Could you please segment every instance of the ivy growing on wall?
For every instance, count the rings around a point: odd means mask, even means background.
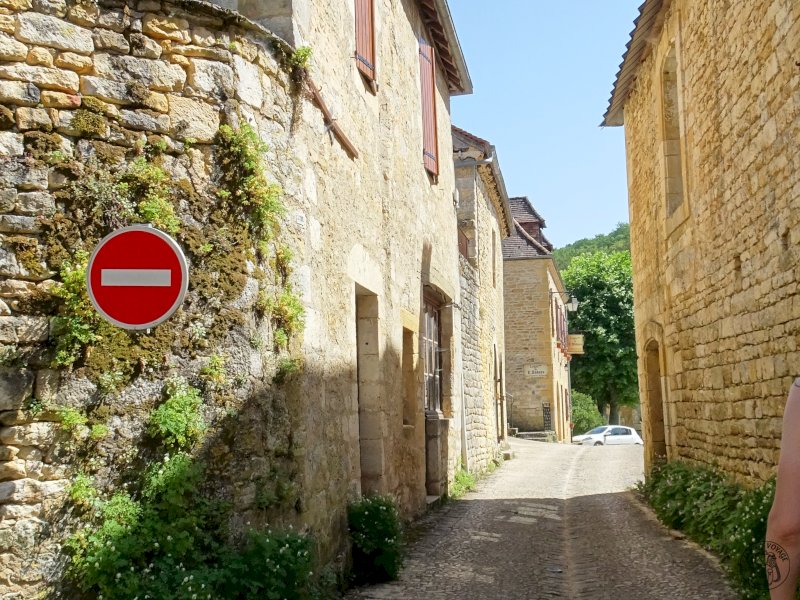
[[[61,151],[58,137],[43,131],[26,134],[26,148],[32,157],[67,178],[68,184],[55,194],[61,209],[43,221],[43,249],[32,248],[29,262],[58,274],[54,294],[57,305],[49,351],[51,365],[95,383],[96,395],[83,409],[36,404],[37,411],[54,411],[63,438],[72,440],[61,449],[73,454],[77,472],[67,492],[82,523],[66,544],[70,559],[66,573],[78,596],[113,598],[306,598],[316,595],[312,574],[312,541],[304,534],[256,529],[243,541],[230,530],[231,504],[210,492],[207,481],[213,456],[203,454],[212,433],[221,440],[220,414],[232,416],[241,404],[241,388],[248,375],[232,372],[225,349],[234,330],[260,342],[261,323],[268,324],[277,357],[274,384],[282,384],[303,365],[287,352],[292,338],[302,332],[304,313],[301,301],[290,285],[292,252],[280,240],[280,220],[284,213],[281,188],[267,178],[263,164],[265,145],[248,124],[237,129],[222,125],[215,144],[209,148],[216,169],[210,182],[198,189],[190,177],[175,178],[170,170],[181,157],[180,149],[167,154],[167,144],[156,136],[128,150],[93,139],[90,154],[76,161]],[[111,230],[134,223],[149,223],[175,236],[190,261],[190,290],[183,307],[169,320],[148,332],[129,332],[110,325],[94,311],[85,286],[89,251]],[[142,436],[133,452],[114,457],[117,482],[97,478],[99,459],[91,450],[112,436],[107,417],[122,410],[111,406],[113,399],[137,379],[166,380],[161,398],[145,408]],[[300,510],[293,460],[292,439],[288,434],[280,447],[267,449],[281,463],[269,465],[256,483],[256,508],[265,512]],[[113,125],[101,103],[86,102],[71,124],[83,135],[94,138]],[[249,307],[241,301],[254,278],[260,287]],[[168,377],[177,365],[187,377]],[[41,306],[44,315],[53,306]],[[267,411],[275,407],[261,401]],[[154,467],[143,467],[155,458]]]

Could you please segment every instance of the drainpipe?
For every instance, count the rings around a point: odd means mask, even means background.
[[[463,375],[463,362],[462,364],[461,391],[461,455],[463,468],[468,472],[471,472],[469,467],[468,458],[468,451],[466,429],[466,418],[465,399]]]

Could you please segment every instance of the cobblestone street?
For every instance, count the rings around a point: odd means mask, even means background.
[[[399,581],[354,591],[347,598],[351,600],[486,599],[547,599],[551,598],[637,600],[736,599],[713,560],[690,543],[674,539],[628,491],[643,474],[641,446],[583,447],[510,440],[516,456],[464,498],[426,516],[417,529],[419,536],[412,545]]]

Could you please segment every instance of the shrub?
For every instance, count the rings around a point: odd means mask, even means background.
[[[605,424],[605,420],[600,413],[594,400],[589,395],[573,390],[572,395],[572,415],[571,419],[574,426],[573,431],[574,435],[580,435],[598,426]]]
[[[148,430],[151,435],[160,439],[167,445],[174,448],[183,449],[189,448],[201,436],[205,429],[205,423],[201,413],[202,401],[199,390],[187,384],[183,378],[173,378],[166,383],[165,388],[166,400],[150,416],[148,424]]]
[[[142,598],[186,600],[212,597],[239,600],[255,598],[304,600],[310,597],[313,558],[310,539],[295,532],[253,532],[243,548],[237,548],[225,542],[228,536],[225,526],[229,513],[225,505],[210,500],[200,493],[199,486],[203,478],[203,466],[184,453],[179,453],[151,467],[144,476],[140,501],[133,500],[128,494],[119,493],[99,506],[97,524],[80,530],[67,541],[66,548],[71,556],[67,573],[86,597],[101,597],[105,600],[126,600]]]
[[[745,490],[718,470],[679,461],[674,461],[654,468],[646,483],[639,485],[639,490],[654,509],[660,520],[667,526],[685,531],[690,538],[719,554],[731,581],[744,599],[759,600],[769,598],[765,574],[764,551],[767,518],[774,498],[774,480],[752,490]]]
[[[767,582],[765,575],[764,544],[766,537],[767,520],[774,498],[776,480],[772,479],[762,486],[742,493],[733,513],[726,519],[722,537],[723,544],[720,549],[729,576],[734,585],[746,600],[765,600],[769,598]]]
[[[312,574],[312,550],[309,537],[293,532],[281,532],[251,532],[248,543],[242,552],[231,555],[225,569],[225,597],[240,598],[256,598],[268,600],[292,600],[310,597],[310,578]]]
[[[390,497],[374,495],[366,497],[350,505],[348,509],[348,525],[353,544],[353,573],[356,583],[374,583],[396,579],[402,566],[403,552],[402,527],[394,499]]]

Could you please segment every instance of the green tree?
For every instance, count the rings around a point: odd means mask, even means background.
[[[574,257],[586,253],[599,251],[608,253],[630,251],[630,226],[626,223],[619,223],[614,230],[607,234],[599,234],[592,238],[585,238],[553,251],[553,256],[559,270],[563,271],[567,268]]]
[[[580,435],[588,431],[597,426],[605,424],[605,420],[599,411],[596,403],[589,395],[573,390],[572,395],[572,415],[571,420],[573,424],[573,435]]]
[[[618,407],[624,405],[636,405],[638,401],[637,371],[633,311],[633,296],[630,252],[619,252],[613,253],[595,252],[575,257],[562,275],[567,289],[579,299],[580,304],[577,312],[570,315],[570,330],[585,334],[585,354],[576,356],[572,364],[572,382],[575,388],[582,390],[594,399],[601,413],[609,406],[609,422],[615,424],[619,422]]]

